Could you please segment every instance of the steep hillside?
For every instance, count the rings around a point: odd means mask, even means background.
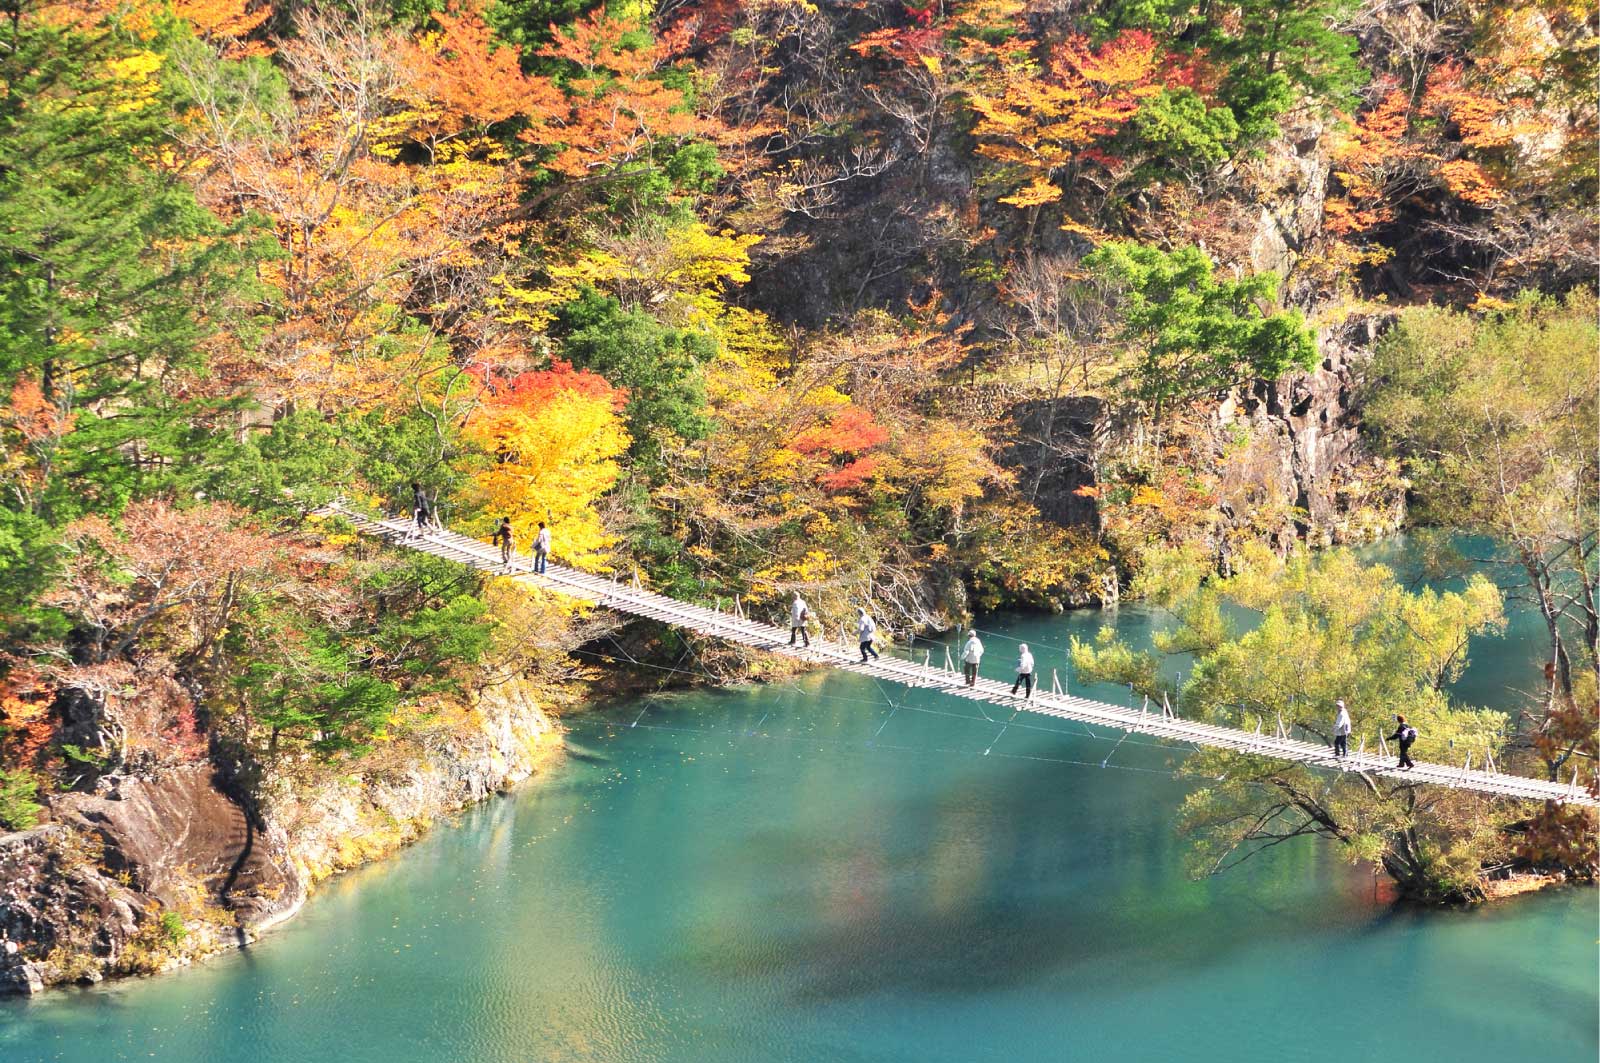
[[[657,683],[690,655],[720,677],[764,674],[760,663],[647,626],[629,629],[518,586],[372,548],[310,510],[334,495],[489,537],[504,519],[520,550],[548,526],[559,561],[629,574],[676,595],[774,610],[798,590],[829,625],[865,605],[893,632],[949,627],[976,609],[1078,607],[1113,600],[1177,554],[1226,575],[1246,556],[1366,540],[1399,527],[1414,480],[1449,524],[1503,534],[1482,508],[1450,507],[1429,455],[1443,428],[1395,411],[1397,379],[1460,398],[1474,358],[1426,371],[1404,360],[1428,303],[1452,308],[1463,337],[1526,326],[1548,339],[1548,366],[1588,341],[1579,318],[1596,254],[1594,12],[1550,2],[1359,3],[1354,0],[931,0],[927,4],[825,0],[327,0],[70,0],[12,5],[0,38],[0,831],[0,981],[19,988],[152,968],[238,940],[295,906],[316,878],[402,843],[435,816],[527,775],[553,739],[547,714],[580,700],[596,665],[634,658],[633,684]],[[1589,596],[1553,615],[1550,687],[1515,755],[1551,771],[1585,755],[1597,634],[1581,613]],[[1528,424],[1529,488],[1592,503],[1593,477],[1540,433],[1579,438],[1592,410],[1575,400]],[[1552,518],[1522,557],[1596,557],[1585,535]],[[1592,867],[1569,822],[1530,857]],[[1391,416],[1377,435],[1363,429],[1367,402]]]

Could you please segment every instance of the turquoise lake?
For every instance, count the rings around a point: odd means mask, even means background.
[[[1405,1061],[1591,1063],[1597,1058],[1597,893],[1567,889],[1475,911],[1419,912],[1390,906],[1372,875],[1317,843],[1281,847],[1216,880],[1190,881],[1171,821],[1191,783],[1170,777],[1178,751],[1149,741],[1006,712],[850,675],[820,674],[776,686],[673,694],[625,702],[568,721],[570,753],[543,777],[442,827],[400,857],[328,883],[297,918],[250,949],[169,976],[0,1004],[0,1061],[147,1060],[246,1063],[456,1061],[862,1061]],[[1131,637],[1146,638],[1153,618],[1127,606],[1111,616],[991,617],[986,675],[1008,675],[1017,636],[1032,642],[1044,674],[1065,664],[1059,647],[1110,620]],[[1459,692],[1478,703],[1505,705],[1538,669],[1537,647],[1518,625],[1509,639],[1479,642]]]

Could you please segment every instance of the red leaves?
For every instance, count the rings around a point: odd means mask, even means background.
[[[858,488],[867,482],[879,468],[879,457],[866,453],[881,446],[889,440],[890,432],[877,422],[871,412],[861,407],[852,405],[840,408],[830,415],[827,424],[814,427],[800,434],[790,445],[792,449],[808,456],[829,456],[845,463],[818,474],[816,482],[826,490],[836,493]]]
[[[824,474],[818,478],[818,483],[830,492],[840,492],[856,488],[864,484],[878,468],[879,462],[876,457],[866,456],[855,460],[836,470]]]
[[[42,674],[16,660],[11,660],[6,675],[0,681],[0,764],[36,768],[43,767],[48,758],[48,747],[55,734],[49,711],[56,692]]]
[[[531,408],[543,407],[555,394],[570,393],[588,398],[608,400],[619,411],[627,402],[627,392],[610,384],[603,376],[584,369],[575,369],[569,362],[553,358],[550,369],[525,372],[509,377],[497,377],[491,372],[484,375],[485,389],[498,405]]]
[[[791,445],[794,450],[807,455],[825,452],[836,456],[859,455],[889,440],[889,431],[877,423],[869,411],[855,406],[847,406],[834,413],[826,426],[815,427],[801,434]]]

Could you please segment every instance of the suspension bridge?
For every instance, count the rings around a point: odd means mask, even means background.
[[[921,662],[887,657],[863,662],[849,629],[841,627],[837,641],[822,636],[808,646],[789,644],[789,629],[761,622],[746,614],[739,599],[708,606],[689,603],[641,588],[636,575],[626,582],[555,565],[536,575],[526,557],[516,555],[509,566],[502,563],[497,547],[457,533],[439,529],[419,535],[411,520],[373,517],[335,501],[316,512],[344,519],[363,534],[406,548],[519,580],[602,607],[686,629],[702,635],[915,688],[938,690],[950,695],[1036,714],[1165,739],[1195,747],[1217,748],[1299,763],[1330,771],[1353,772],[1521,799],[1544,800],[1594,807],[1600,804],[1574,770],[1571,780],[1549,781],[1500,772],[1491,757],[1475,768],[1470,753],[1459,766],[1418,761],[1412,770],[1399,770],[1380,733],[1378,751],[1367,750],[1364,739],[1345,757],[1335,758],[1326,744],[1296,739],[1293,726],[1278,718],[1270,730],[1261,722],[1252,730],[1184,719],[1166,703],[1121,706],[1079,697],[1066,691],[1054,672],[1048,685],[1039,682],[1030,700],[1014,696],[1006,683],[981,677],[969,688],[946,647],[939,662],[928,649]]]

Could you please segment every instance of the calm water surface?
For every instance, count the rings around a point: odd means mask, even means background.
[[[932,692],[913,692],[849,675],[814,675],[782,686],[648,698],[571,721],[570,756],[541,781],[437,831],[402,857],[330,883],[296,920],[248,951],[167,977],[0,1005],[0,1061],[272,1061],[782,1061],[1167,1060],[1592,1062],[1597,1056],[1596,894],[1555,892],[1476,912],[1405,913],[1374,899],[1375,879],[1318,845],[1286,846],[1217,881],[1190,882],[1170,822],[1191,784],[1170,778],[1171,749],[1042,718],[1016,719]],[[1484,647],[1462,687],[1489,702],[1537,665],[1531,646]],[[1046,676],[1070,633],[1091,634],[1102,616],[990,621],[990,627],[1032,642]],[[985,674],[1007,674],[1013,644],[994,637]],[[1150,618],[1124,607],[1117,626],[1142,639]]]

